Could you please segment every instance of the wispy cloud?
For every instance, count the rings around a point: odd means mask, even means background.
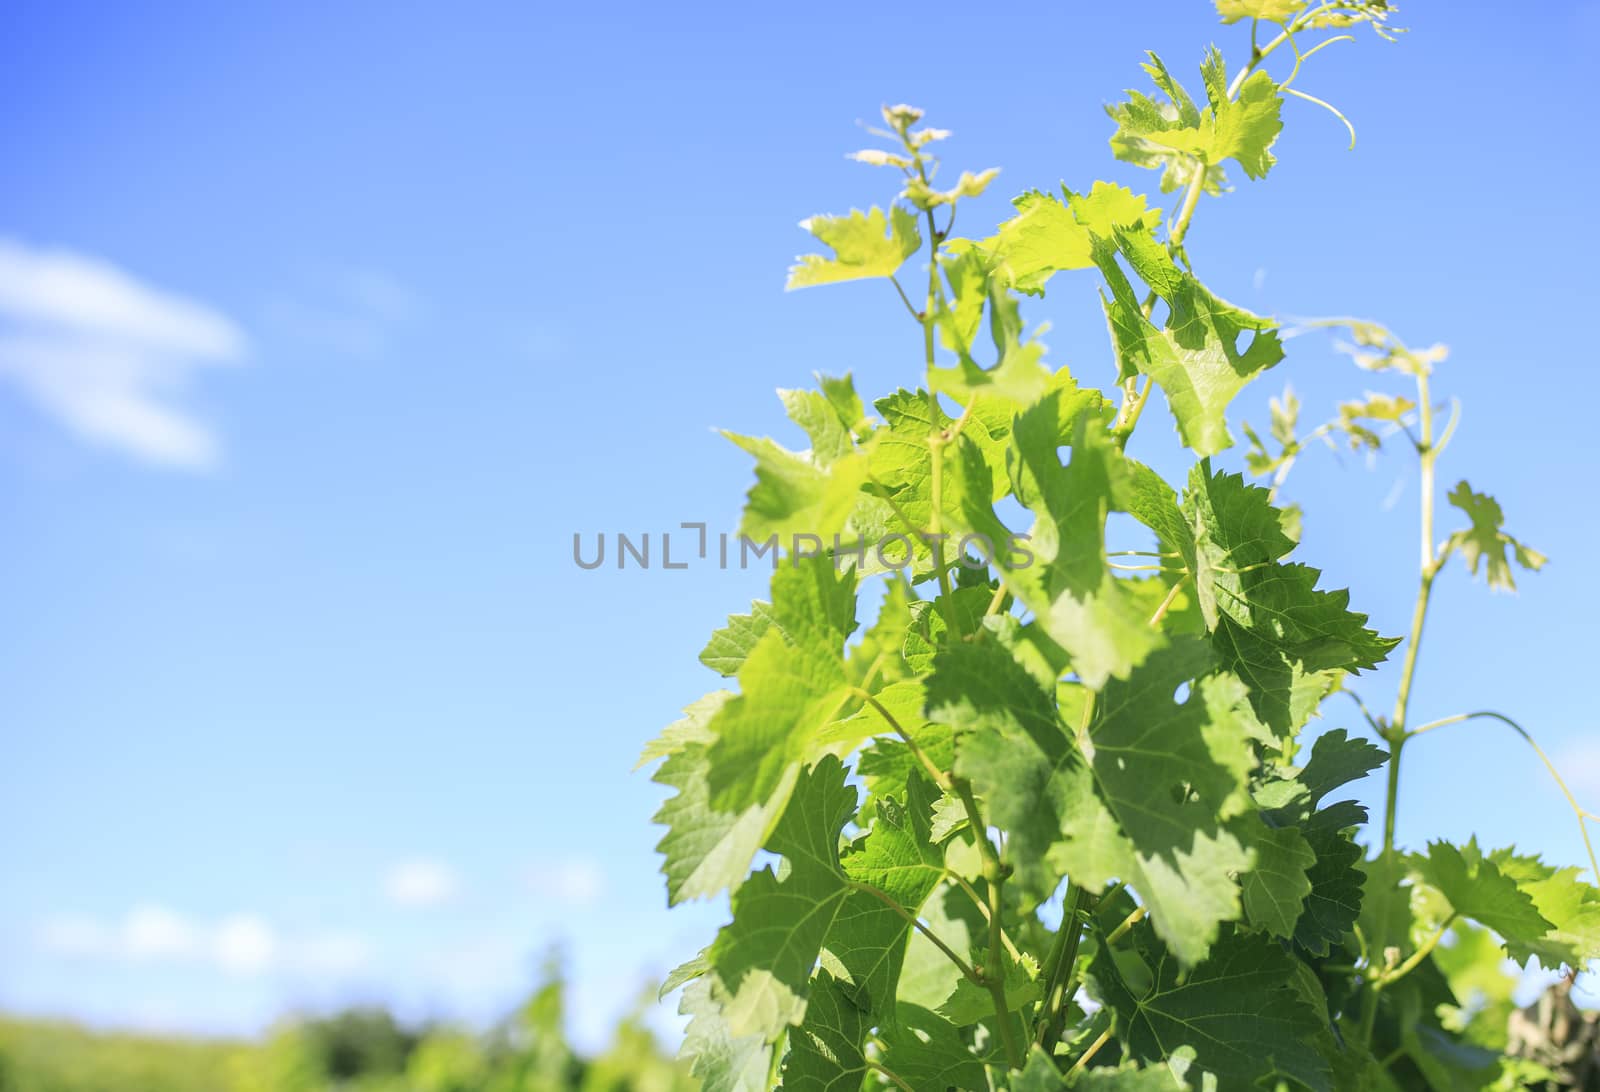
[[[541,897],[575,908],[587,906],[596,902],[604,895],[607,885],[605,872],[597,861],[587,858],[569,858],[539,865],[529,872],[529,883],[534,892]]]
[[[394,276],[373,268],[349,268],[313,277],[305,291],[292,298],[279,298],[270,305],[270,319],[296,339],[347,356],[369,359],[383,355],[395,331],[421,316],[425,310],[421,298]]]
[[[454,899],[460,886],[454,870],[442,862],[427,858],[416,858],[397,863],[387,874],[384,884],[385,895],[394,903],[410,907],[428,907],[440,905]]]
[[[85,915],[60,915],[41,922],[36,934],[37,947],[52,955],[73,959],[114,961],[138,964],[177,964],[205,966],[233,975],[255,976],[274,971],[321,975],[356,972],[368,964],[372,950],[363,937],[342,933],[319,933],[306,936],[284,936],[259,914],[239,913],[210,922],[196,920],[160,904],[137,904],[118,920],[108,921]]]
[[[181,404],[198,370],[239,360],[247,349],[245,335],[230,318],[201,303],[153,286],[102,259],[65,250],[36,248],[0,237],[0,378],[12,383],[39,408],[83,439],[160,466],[189,470],[211,469],[220,457],[219,443],[214,431]]]

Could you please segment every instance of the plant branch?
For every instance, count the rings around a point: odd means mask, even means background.
[[[1085,916],[1098,899],[1086,889],[1070,884],[1063,901],[1063,918],[1044,970],[1045,991],[1044,1000],[1036,1028],[1035,1041],[1042,1046],[1052,1043],[1061,1036],[1067,1003],[1072,999],[1069,989],[1075,978],[1076,963],[1081,944]]]
[[[1163,600],[1150,620],[1149,624],[1152,628],[1158,626],[1176,599],[1179,593],[1189,578],[1187,572],[1183,577],[1176,581]]]
[[[1111,1028],[1108,1026],[1084,1051],[1069,1069],[1067,1075],[1069,1081],[1086,1067],[1091,1059],[1104,1047],[1111,1037]]]
[[[1381,861],[1393,864],[1402,754],[1407,738],[1406,723],[1422,637],[1435,579],[1447,555],[1437,553],[1434,544],[1434,492],[1437,449],[1433,446],[1434,424],[1427,372],[1421,369],[1416,376],[1418,396],[1420,438],[1417,444],[1421,480],[1420,519],[1420,574],[1417,596],[1393,712],[1384,737],[1391,747],[1387,775]],[[1378,992],[1376,987],[1367,993],[1362,1014],[1362,1043],[1369,1046],[1378,1006]],[[1381,931],[1374,939],[1376,950],[1381,951],[1388,943],[1388,936]]]
[[[874,886],[861,881],[847,881],[851,889],[872,895],[891,909],[938,948],[961,972],[968,980],[980,986],[984,984],[985,976],[953,950],[926,925],[891,896]]]
[[[949,774],[940,768],[915,741],[894,716],[875,696],[860,688],[853,688],[853,693],[874,709],[907,746],[940,788],[947,792],[952,791],[952,780]]]
[[[1511,718],[1495,711],[1483,710],[1446,717],[1430,722],[1410,731],[1407,736],[1415,736],[1434,729],[1475,719],[1492,719],[1508,726],[1515,732],[1534,750],[1557,785],[1577,818],[1591,869],[1600,884],[1600,869],[1588,829],[1587,819],[1594,815],[1579,804],[1570,788],[1549,756],[1528,731]]]
[[[868,1068],[880,1074],[905,1092],[917,1092],[910,1084],[880,1062],[869,1060],[866,1064]]]
[[[988,835],[988,830],[969,783],[957,779],[954,783],[955,791],[962,803],[983,861],[989,907],[990,940],[987,963],[982,977],[991,995],[1001,1038],[1011,1068],[1021,1068],[1023,1059],[1012,1024],[1005,984],[1002,886],[1005,878],[1005,870],[998,851]]]
[[[1105,943],[1109,945],[1119,940],[1124,936],[1140,921],[1148,915],[1148,907],[1140,906],[1130,913],[1105,939]]]
[[[1457,914],[1453,911],[1431,936],[1402,963],[1374,978],[1371,987],[1374,993],[1406,976],[1426,959],[1437,946],[1456,919]]]
[[[907,294],[896,276],[891,275],[889,279],[910,315],[919,323],[924,322],[924,317],[911,302]]]

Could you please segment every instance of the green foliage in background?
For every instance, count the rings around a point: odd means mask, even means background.
[[[1151,171],[1176,208],[1104,181],[1017,196],[1014,214],[989,232],[954,235],[958,209],[995,182],[992,168],[941,184],[933,151],[949,136],[908,105],[884,108],[883,146],[852,157],[900,176],[889,205],[803,222],[826,251],[798,258],[789,288],[876,279],[920,340],[921,386],[864,402],[848,375],[780,394],[807,447],[732,435],[757,462],[741,532],[783,546],[768,599],[729,619],[700,657],[730,685],[704,697],[645,751],[672,794],[658,814],[669,902],[729,895],[732,919],[670,981],[690,1022],[684,1049],[707,1092],[905,1090],[1430,1089],[1574,1087],[1593,1022],[1515,1019],[1506,961],[1576,970],[1600,954],[1600,893],[1582,872],[1475,842],[1402,847],[1394,840],[1402,758],[1418,736],[1475,719],[1525,730],[1497,711],[1417,717],[1412,686],[1434,587],[1450,568],[1504,590],[1545,559],[1506,530],[1501,504],[1462,481],[1447,492],[1453,523],[1438,531],[1437,470],[1459,419],[1431,390],[1443,348],[1414,349],[1375,322],[1325,322],[1374,381],[1398,387],[1344,403],[1327,423],[1303,431],[1292,391],[1276,401],[1266,434],[1228,419],[1233,398],[1285,359],[1289,332],[1209,288],[1185,239],[1203,198],[1270,175],[1281,128],[1302,102],[1344,116],[1298,83],[1355,30],[1396,37],[1384,0],[1217,0],[1218,15],[1249,43],[1234,66],[1213,46],[1193,69],[1148,56],[1148,86],[1109,108],[1113,155]],[[1302,513],[1280,497],[1292,466],[1317,443],[1409,451],[1421,476],[1419,586],[1409,633],[1383,636],[1320,572],[1297,559]],[[1020,305],[1047,292],[1098,292],[1110,332],[1107,364],[1052,368]],[[1171,482],[1135,457],[1135,434],[1154,402],[1194,458]],[[1359,698],[1363,675],[1398,660],[1398,700],[1380,717]],[[1380,769],[1387,775],[1386,808],[1375,831],[1348,786]],[[1243,436],[1251,481],[1212,463]],[[911,288],[909,265],[920,250],[925,281]]]
[[[665,1054],[641,1018],[655,1000],[652,990],[615,1029],[609,1047],[595,1058],[582,1057],[569,1045],[564,1028],[564,983],[552,963],[544,981],[524,1005],[485,1036],[446,1026],[410,1031],[382,1009],[353,1009],[328,1017],[287,1022],[261,1043],[197,1041],[89,1031],[71,1024],[0,1018],[0,1092],[643,1092],[694,1092],[698,1085],[680,1064]]]

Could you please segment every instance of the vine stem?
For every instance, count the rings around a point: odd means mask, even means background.
[[[1119,447],[1125,448],[1142,415],[1154,387],[1153,381],[1147,376],[1142,389],[1136,388],[1136,380],[1130,379],[1124,387],[1123,402],[1112,430]],[[1186,191],[1177,217],[1170,232],[1168,246],[1174,253],[1180,250],[1189,229],[1203,191],[1208,168],[1206,163],[1196,160],[1196,171]],[[1257,46],[1254,41],[1256,21],[1252,19],[1252,50],[1250,58],[1227,87],[1226,96],[1230,100],[1236,97],[1249,75],[1272,53],[1285,44],[1293,41],[1292,31],[1299,26],[1303,13],[1265,46]],[[1145,311],[1148,318],[1156,297],[1153,291],[1146,300]],[[930,359],[932,351],[930,334]]]
[[[1148,624],[1152,627],[1158,626],[1174,602],[1189,578],[1187,573],[1181,578],[1175,582],[1150,620]]]
[[[917,1092],[914,1088],[905,1080],[881,1063],[869,1060],[866,1064],[867,1068],[880,1074],[905,1092]]]
[[[1045,993],[1034,1040],[1043,1047],[1060,1037],[1067,1004],[1071,998],[1069,989],[1075,978],[1076,963],[1082,940],[1084,915],[1097,900],[1087,889],[1069,884],[1063,902],[1063,919],[1045,966]]]
[[[953,950],[935,933],[912,913],[899,904],[893,897],[872,885],[859,881],[851,881],[848,886],[852,889],[873,896],[890,908],[937,947],[962,973],[968,980],[978,985],[983,985],[985,976]]]
[[[1458,916],[1453,911],[1430,937],[1403,962],[1374,980],[1371,988],[1376,992],[1410,973],[1428,957],[1441,941]]]
[[[1148,915],[1148,907],[1140,906],[1134,910],[1106,937],[1105,942],[1108,946],[1125,936],[1136,924]]]
[[[1394,865],[1396,825],[1403,749],[1409,735],[1406,726],[1418,657],[1435,579],[1449,553],[1434,546],[1434,514],[1435,470],[1438,451],[1434,444],[1434,423],[1427,371],[1420,367],[1416,375],[1419,415],[1419,435],[1415,442],[1420,468],[1420,576],[1416,600],[1392,717],[1382,735],[1391,747],[1386,783],[1383,837],[1380,859],[1386,866]],[[1364,1000],[1361,1018],[1361,1037],[1363,1045],[1370,1045],[1379,1003],[1379,991],[1375,979]],[[1389,943],[1386,920],[1375,939],[1374,951],[1382,951]]]
[[[853,688],[852,693],[873,708],[885,721],[889,727],[907,746],[939,787],[945,791],[953,791],[952,778],[937,765],[915,741],[899,722],[892,712],[883,705],[876,696],[861,688]]]
[[[1576,817],[1592,871],[1600,884],[1600,869],[1588,829],[1587,821],[1593,814],[1579,804],[1574,795],[1552,760],[1529,732],[1513,719],[1495,711],[1483,710],[1449,716],[1430,722],[1410,731],[1407,737],[1413,737],[1434,729],[1475,719],[1491,719],[1507,725],[1523,739],[1536,753],[1559,788]]]
[[[965,780],[956,780],[953,785],[964,808],[983,860],[989,907],[990,944],[983,976],[993,1002],[1000,1035],[1010,1067],[1016,1070],[1022,1066],[1023,1058],[1011,1020],[1005,985],[1002,885],[1006,874],[998,852],[988,835],[987,828],[970,785]]]
[[[1458,915],[1453,911],[1429,939],[1425,942],[1402,963],[1380,974],[1371,977],[1367,1001],[1362,1013],[1361,1032],[1363,1042],[1370,1044],[1377,1012],[1377,999],[1380,992],[1388,985],[1407,975],[1424,961],[1435,949]]]
[[[1420,435],[1417,444],[1420,472],[1420,580],[1392,718],[1387,731],[1392,748],[1388,773],[1382,854],[1386,860],[1394,855],[1396,818],[1402,750],[1407,737],[1406,722],[1421,642],[1435,579],[1445,558],[1434,547],[1434,507],[1436,452],[1433,446],[1433,417],[1427,373],[1419,372],[1417,379]]]
[[[1104,1047],[1111,1037],[1111,1028],[1107,1027],[1084,1051],[1069,1069],[1066,1077],[1069,1081],[1086,1067],[1089,1061]]]

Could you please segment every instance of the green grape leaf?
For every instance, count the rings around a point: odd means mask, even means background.
[[[734,890],[746,879],[751,863],[776,815],[782,811],[793,778],[791,774],[766,803],[733,810],[718,808],[711,803],[709,746],[691,742],[669,757],[652,779],[678,791],[662,804],[653,820],[668,829],[655,847],[663,858],[661,870],[666,879],[669,906],[686,900],[709,898],[725,890]]]
[[[904,195],[917,209],[928,210],[945,205],[952,205],[961,198],[980,196],[999,173],[999,168],[989,168],[977,173],[963,171],[956,186],[948,190],[936,190],[921,177],[910,177],[905,188]]]
[[[814,254],[800,256],[789,272],[786,290],[856,279],[891,277],[921,245],[915,214],[903,208],[893,205],[888,216],[876,206],[866,213],[856,210],[843,217],[816,215],[802,222],[801,227],[835,252],[832,258]]]
[[[1500,505],[1490,496],[1472,491],[1467,481],[1461,480],[1446,498],[1452,505],[1462,510],[1471,522],[1470,528],[1452,534],[1449,541],[1452,548],[1460,551],[1472,574],[1477,576],[1481,562],[1490,589],[1515,591],[1515,584],[1506,554],[1509,548],[1518,565],[1525,570],[1538,572],[1548,560],[1545,556],[1520,542],[1502,530],[1504,519]]]
[[[734,1036],[723,1018],[721,1007],[712,996],[710,978],[702,977],[687,984],[680,999],[679,1013],[689,1017],[679,1055],[689,1062],[691,1074],[700,1081],[700,1092],[767,1092],[772,1049],[761,1035]]]
[[[1243,80],[1235,97],[1229,99],[1226,65],[1219,51],[1213,46],[1200,66],[1209,104],[1201,110],[1153,51],[1144,68],[1168,101],[1161,101],[1130,89],[1127,102],[1106,107],[1117,128],[1110,141],[1116,157],[1137,166],[1163,169],[1162,188],[1164,192],[1190,183],[1196,171],[1206,171],[1203,184],[1209,192],[1221,192],[1224,182],[1219,169],[1224,160],[1234,159],[1253,180],[1263,178],[1275,161],[1270,150],[1282,129],[1280,114],[1283,98],[1279,87],[1266,72],[1259,69]]]
[[[772,625],[773,616],[770,604],[755,600],[749,614],[730,615],[726,626],[716,631],[700,654],[700,662],[725,677],[736,676],[756,645]]]
[[[860,452],[847,455],[825,467],[805,455],[788,451],[770,439],[744,436],[725,431],[723,435],[756,459],[756,481],[748,493],[739,531],[752,540],[764,540],[775,535],[779,541],[791,540],[794,535],[815,535],[822,541],[847,530],[868,474],[868,460]]]
[[[1217,11],[1224,24],[1232,24],[1244,19],[1258,19],[1281,23],[1285,23],[1305,7],[1306,0],[1216,0]]]
[[[811,441],[812,461],[825,468],[854,451],[854,444],[849,421],[845,420],[833,402],[822,391],[801,389],[780,389],[778,393],[789,418],[805,432]]]
[[[930,838],[930,818],[936,791],[915,771],[908,780],[904,803],[891,796],[879,797],[871,830],[851,844],[840,859],[847,879],[873,887],[875,892],[852,890],[827,940],[824,963],[857,1007],[881,1018],[892,1017],[896,987],[904,960],[910,924],[884,902],[884,896],[914,914],[944,879],[944,853]]]
[[[1118,497],[1130,493],[1128,464],[1106,434],[1085,415],[1077,419],[1070,463],[1064,467],[1058,455],[1062,392],[1056,391],[1017,418],[1012,432],[1017,455],[1013,472],[1017,494],[1037,516],[1028,541],[1029,565],[1009,567],[997,556],[1008,588],[1036,615],[1036,625],[1070,657],[1072,668],[1086,685],[1098,689],[1110,677],[1124,678],[1164,641],[1160,629],[1151,626],[1135,595],[1114,576],[1104,556],[1105,523]],[[978,487],[967,488],[969,529],[994,537],[1003,531]]]
[[[830,929],[853,892],[840,865],[838,843],[843,826],[856,812],[857,792],[846,784],[844,767],[831,755],[800,774],[786,808],[763,847],[783,858],[787,866],[781,879],[770,866],[755,873],[732,896],[733,921],[721,929],[707,954],[720,986],[725,1019],[735,1035],[760,1034],[771,1040],[788,1025],[800,1023],[806,1012],[808,983]]]
[[[1380,768],[1389,757],[1388,752],[1364,739],[1350,736],[1344,728],[1324,732],[1313,745],[1311,758],[1296,777],[1309,794],[1311,806],[1316,806],[1332,790],[1363,778],[1372,771]]]
[[[968,780],[987,803],[987,818],[1008,831],[1011,840],[1009,856],[1017,870],[1015,880],[1038,902],[1048,895],[1056,880],[1046,855],[1070,826],[1098,808],[1086,765],[1058,719],[1055,701],[996,639],[951,644],[937,653],[928,683],[928,718],[953,728],[957,741],[955,774]]]
[[[708,744],[716,738],[710,728],[711,722],[722,706],[734,696],[732,692],[721,690],[708,693],[684,709],[684,717],[668,726],[654,739],[645,746],[635,766],[636,770],[658,759],[677,754],[692,744]]]
[[[1013,199],[1018,215],[1002,223],[996,235],[975,246],[992,257],[997,277],[1023,293],[1042,294],[1044,284],[1054,273],[1093,267],[1092,235],[1109,236],[1115,226],[1151,233],[1160,223],[1160,209],[1147,208],[1145,197],[1117,184],[1096,181],[1085,196],[1063,188],[1064,200],[1035,190]]]
[[[787,1092],[837,1092],[841,1089],[859,1089],[868,1071],[863,1044],[869,1026],[867,1016],[849,997],[845,988],[824,970],[811,984],[804,1022],[790,1033],[788,1052],[783,1063],[781,1089]]]
[[[1393,425],[1396,432],[1406,416],[1416,405],[1409,399],[1399,396],[1368,392],[1362,400],[1342,402],[1339,407],[1339,417],[1331,424],[1348,435],[1352,449],[1363,448],[1374,450],[1380,449],[1385,438],[1366,422]]]
[[[1202,456],[1214,454],[1233,444],[1226,423],[1226,407],[1252,378],[1281,361],[1284,352],[1272,321],[1221,300],[1175,263],[1167,248],[1145,235],[1115,227],[1110,238],[1095,237],[1094,256],[1111,294],[1101,298],[1123,379],[1144,373],[1164,391],[1183,443]],[[1116,257],[1120,251],[1131,267],[1169,307],[1164,328],[1158,328],[1145,316],[1143,307]],[[1247,349],[1237,348],[1241,336],[1251,334]]]
[[[878,1033],[884,1042],[883,1065],[916,1089],[984,1089],[988,1085],[983,1057],[965,1041],[958,1027],[928,1009],[902,1003],[897,1009],[895,1022]]]
[[[1304,822],[1302,831],[1316,858],[1315,864],[1306,871],[1311,888],[1294,934],[1295,942],[1314,956],[1323,957],[1349,933],[1361,914],[1364,874],[1358,866],[1364,853],[1349,832],[1367,822],[1367,810],[1352,801],[1341,801],[1317,812]]]
[[[955,367],[932,367],[928,373],[929,388],[964,405],[977,398],[988,397],[1017,406],[1027,406],[1036,401],[1049,387],[1051,374],[1042,362],[1045,347],[1038,340],[1006,346],[1000,359],[992,368],[984,369],[963,352]]]
[[[1215,1076],[1222,1088],[1252,1088],[1278,1076],[1318,1092],[1332,1088],[1328,1063],[1309,1042],[1323,1029],[1323,1018],[1301,998],[1293,983],[1295,960],[1275,941],[1259,934],[1229,932],[1218,941],[1208,958],[1185,975],[1158,940],[1149,924],[1141,921],[1130,933],[1133,950],[1143,959],[1144,983],[1131,981],[1115,959],[1096,956],[1089,971],[1095,994],[1111,1010],[1114,1032],[1131,1057],[1147,1063],[1159,1063],[1168,1057],[1174,1044],[1186,1044],[1195,1050],[1195,1067]]]
[[[1306,899],[1314,888],[1307,872],[1316,865],[1317,856],[1301,831],[1293,826],[1276,828],[1262,826],[1246,838],[1254,859],[1249,870],[1241,876],[1243,906],[1249,922],[1278,936],[1293,937]]]
[[[1484,855],[1473,839],[1466,846],[1458,847],[1442,841],[1430,842],[1427,855],[1411,854],[1406,861],[1418,880],[1437,890],[1455,912],[1499,933],[1509,949],[1515,944],[1521,951],[1539,942],[1554,926],[1541,915],[1529,893],[1520,889],[1516,880],[1502,871],[1493,858]]]
[[[1023,1070],[1012,1081],[1009,1092],[1064,1092],[1069,1088],[1078,1092],[1187,1092],[1193,1087],[1185,1078],[1193,1065],[1195,1053],[1191,1047],[1180,1046],[1161,1063],[1144,1066],[1130,1062],[1115,1066],[1089,1068],[1082,1071],[1069,1083],[1046,1053],[1036,1044],[1031,1050]]]
[[[1075,864],[1090,886],[1102,881],[1094,867],[1120,848],[1127,856],[1124,866],[1110,873],[1124,878],[1142,895],[1164,943],[1185,966],[1203,959],[1222,922],[1239,917],[1240,889],[1231,876],[1248,870],[1251,857],[1227,821],[1251,809],[1247,780],[1255,763],[1241,685],[1231,675],[1210,673],[1211,659],[1203,641],[1185,637],[1155,654],[1126,681],[1109,681],[1097,700],[1088,732],[1094,780],[1124,839],[1091,827],[1075,829],[1059,856],[1071,875]],[[1189,690],[1181,702],[1174,697],[1180,687]]]
[[[1265,71],[1258,69],[1245,79],[1233,100],[1227,98],[1228,76],[1221,52],[1212,46],[1202,64],[1202,73],[1211,105],[1212,128],[1202,157],[1212,164],[1230,158],[1238,162],[1250,178],[1259,180],[1266,175],[1276,161],[1270,150],[1282,129],[1280,114],[1283,100],[1279,87]],[[1202,117],[1202,132],[1207,120]]]
[[[711,802],[722,811],[735,811],[768,801],[789,769],[820,754],[821,733],[832,723],[852,696],[843,658],[843,642],[854,626],[855,575],[836,571],[831,559],[816,557],[783,565],[773,574],[773,624],[755,644],[739,669],[740,694],[720,707],[709,728],[716,737],[709,749]]]
[[[1326,691],[1325,671],[1355,672],[1375,667],[1398,642],[1365,628],[1366,616],[1348,611],[1348,593],[1317,590],[1318,569],[1278,561],[1296,545],[1283,529],[1283,513],[1271,506],[1268,491],[1246,483],[1238,474],[1212,473],[1204,462],[1192,470],[1184,508],[1195,530],[1198,563],[1194,578],[1198,597],[1220,661],[1250,685],[1252,704],[1261,720],[1282,737],[1304,724]]]
[[[854,436],[861,438],[870,430],[862,401],[855,389],[851,374],[847,372],[841,378],[818,373],[816,377],[821,391],[832,406],[836,414]]]
[[[929,392],[901,390],[874,403],[888,425],[874,435],[869,458],[872,489],[880,491],[896,516],[888,531],[904,541],[892,543],[886,537],[881,548],[897,563],[909,552],[919,573],[931,569],[931,544],[922,532],[932,527],[934,446],[928,441],[936,434],[950,431],[955,424]],[[1006,438],[1010,430],[1011,412],[985,397],[972,402],[972,412],[954,444],[937,445],[942,453],[941,524],[953,530],[961,526],[960,514],[966,506],[985,506],[1004,496],[1009,489],[1003,473]],[[951,467],[966,459],[981,470],[968,478],[952,472]],[[996,550],[1004,550],[1009,543],[1003,527],[992,540]],[[983,496],[969,499],[965,492],[973,482]],[[956,541],[952,540],[947,556],[954,554]],[[952,457],[952,446],[961,453]]]
[[[1533,942],[1508,939],[1507,948],[1512,958],[1520,962],[1536,956],[1546,968],[1581,967],[1600,957],[1600,891],[1580,877],[1579,869],[1571,867],[1558,869],[1544,864],[1537,856],[1519,855],[1507,848],[1488,855],[1502,874],[1512,879],[1521,891],[1528,895],[1538,913],[1553,924],[1550,931]]]

